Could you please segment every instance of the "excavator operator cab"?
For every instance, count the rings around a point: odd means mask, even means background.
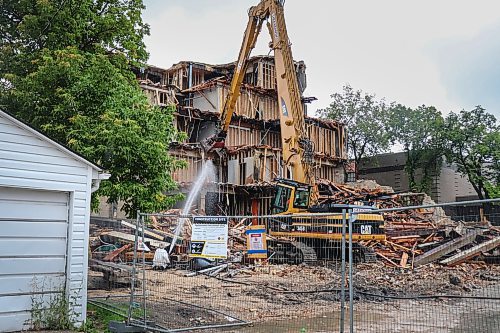
[[[303,212],[307,211],[310,202],[311,188],[309,185],[285,179],[278,179],[277,182],[276,191],[272,207],[272,214],[286,214]]]

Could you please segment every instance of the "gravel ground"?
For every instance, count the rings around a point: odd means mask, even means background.
[[[177,270],[157,271],[146,271],[148,300],[147,305],[148,317],[164,327],[175,328],[233,323],[238,319],[254,322],[253,327],[228,330],[228,332],[338,332],[340,309],[340,275],[337,267],[330,268],[307,266],[273,265],[241,271],[232,278],[217,279],[201,275],[186,278],[186,271]],[[376,264],[359,264],[355,269],[354,280],[357,293],[355,299],[355,325],[361,332],[437,332],[468,333],[473,331],[466,328],[472,325],[486,325],[480,332],[488,332],[489,327],[496,328],[490,332],[500,332],[500,301],[449,299],[392,300],[371,294],[402,297],[437,294],[491,296],[500,297],[500,267],[474,264],[465,264],[452,268],[430,265],[412,271],[390,268]],[[110,291],[101,290],[89,291],[89,297],[110,295]],[[112,289],[111,294],[127,293],[127,289]]]

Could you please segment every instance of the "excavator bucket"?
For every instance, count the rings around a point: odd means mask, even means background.
[[[225,148],[225,138],[221,137],[217,135],[213,135],[204,140],[203,139],[200,143],[204,151],[208,153],[213,151],[216,149],[221,149]]]

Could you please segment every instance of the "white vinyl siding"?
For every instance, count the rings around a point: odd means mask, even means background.
[[[30,311],[33,303],[32,296],[37,301],[42,301],[51,294],[64,292],[67,255],[68,209],[69,193],[6,187],[0,187],[0,330],[12,330],[19,329],[19,320],[24,319],[23,324],[30,319]],[[13,324],[11,318],[14,313],[18,319]],[[34,293],[44,293],[48,295],[34,295]]]
[[[82,322],[86,314],[86,296],[88,249],[88,227],[90,212],[90,202],[92,179],[96,178],[100,169],[30,128],[0,111],[0,191],[5,195],[0,198],[0,276],[0,294],[7,294],[11,296],[0,297],[0,314],[5,308],[2,304],[10,304],[9,311],[24,309],[27,303],[31,304],[30,296],[15,295],[16,290],[25,290],[31,274],[45,274],[54,278],[59,283],[63,280],[67,295],[77,302],[72,306],[78,322]],[[3,325],[9,323],[15,326],[24,323],[19,313],[10,312],[0,318],[0,331],[5,331]],[[6,276],[15,276],[20,279],[15,283]],[[12,200],[21,192],[24,200]],[[28,215],[31,211],[36,215]]]

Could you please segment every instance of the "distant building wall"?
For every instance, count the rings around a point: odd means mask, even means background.
[[[452,165],[444,164],[441,170],[439,180],[439,202],[444,202],[459,201],[465,197],[477,199],[477,194],[472,185],[467,179],[466,177],[457,171],[456,166]]]
[[[372,179],[382,185],[391,186],[397,192],[410,190],[409,185],[409,179],[405,171],[405,166],[407,159],[404,152],[396,153],[382,154],[363,160],[359,167],[359,178],[364,179]],[[443,163],[439,173],[433,178],[430,193],[429,193],[433,200],[439,203],[458,201],[464,198],[477,198],[477,194],[471,184],[462,174],[457,171],[456,166]],[[421,179],[422,175],[421,170],[416,170],[416,177],[417,181]]]
[[[406,156],[402,153],[396,153],[392,154],[382,154],[363,160],[358,167],[359,171],[359,179],[371,179],[382,185],[391,186],[396,192],[407,191],[409,190],[409,182],[404,169],[406,161]]]

